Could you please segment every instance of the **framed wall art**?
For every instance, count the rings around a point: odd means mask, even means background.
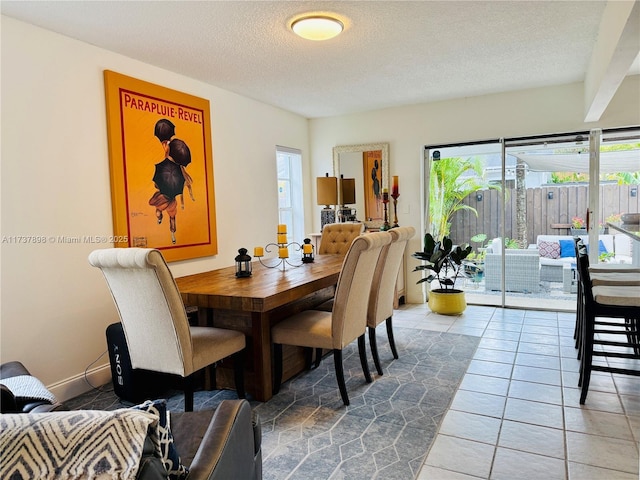
[[[168,262],[217,254],[216,227],[210,113],[210,101],[110,71],[104,70],[114,233],[117,247],[144,247],[160,249]]]

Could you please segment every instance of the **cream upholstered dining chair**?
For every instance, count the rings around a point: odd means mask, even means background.
[[[378,374],[383,375],[377,348],[376,335],[376,328],[381,322],[386,322],[386,328],[391,350],[394,358],[398,359],[398,355],[393,334],[392,323],[392,318],[395,300],[397,279],[407,242],[415,235],[415,227],[395,227],[388,232],[392,235],[392,242],[383,248],[376,267],[373,280],[367,313],[367,323],[371,352]]]
[[[318,248],[318,254],[338,254],[345,255],[354,239],[362,234],[364,230],[364,223],[334,223],[332,224],[326,224],[322,230],[322,234]]]
[[[283,363],[282,344],[332,350],[334,358],[336,376],[343,404],[350,405],[345,383],[342,356],[343,349],[357,339],[361,364],[366,381],[372,382],[368,367],[365,348],[366,318],[367,307],[374,271],[380,254],[384,246],[391,242],[391,235],[387,232],[379,232],[366,235],[358,236],[352,243],[345,256],[336,287],[334,307],[332,311],[308,310],[290,316],[272,327],[271,334],[274,347],[274,394],[279,391],[282,378]]]
[[[245,335],[233,330],[209,327],[191,327],[188,322],[183,302],[174,279],[160,251],[155,249],[139,248],[111,248],[95,250],[89,254],[89,264],[102,270],[121,320],[133,368],[172,374],[183,378],[185,397],[185,411],[193,411],[193,374],[233,354],[236,388],[239,398],[245,398],[243,369],[245,342]]]

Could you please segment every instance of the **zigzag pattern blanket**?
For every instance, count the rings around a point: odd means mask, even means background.
[[[0,414],[0,450],[2,457],[0,464],[0,477],[14,480],[25,479],[122,479],[135,478],[137,473],[148,428],[158,422],[158,417],[148,413],[126,409],[111,411],[76,411],[34,414]]]

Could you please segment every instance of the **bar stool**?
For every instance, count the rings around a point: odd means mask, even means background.
[[[580,380],[578,385],[581,389],[580,404],[585,404],[592,371],[599,371],[640,376],[640,370],[597,364],[593,364],[593,357],[635,359],[640,359],[638,324],[640,317],[640,299],[637,286],[615,286],[608,285],[592,286],[589,269],[589,259],[585,248],[576,241],[578,269],[581,289],[581,311],[579,316],[581,331],[579,344],[581,352]],[[626,341],[609,339],[603,335],[624,335]],[[620,350],[627,348],[632,352]],[[605,319],[595,320],[598,316]]]
[[[592,287],[597,286],[640,286],[640,268],[627,264],[608,264],[605,263],[589,266],[589,270]],[[579,280],[577,291],[576,325],[574,330],[575,348],[578,349],[578,359],[580,359],[581,353],[580,345],[581,335],[581,328],[583,316],[582,311],[584,302],[582,288]],[[579,237],[574,237],[576,256],[578,258],[582,249],[587,253],[583,240]]]

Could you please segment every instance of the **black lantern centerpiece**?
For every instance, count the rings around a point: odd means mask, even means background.
[[[313,252],[314,248],[312,244],[311,243],[311,239],[309,238],[305,238],[303,242],[302,249],[303,250],[302,261],[304,263],[312,263],[314,260],[314,256]]]
[[[239,278],[244,278],[252,276],[252,270],[251,257],[246,253],[248,252],[246,248],[240,248],[238,251],[239,255],[235,257],[236,267],[236,271],[235,275]]]

